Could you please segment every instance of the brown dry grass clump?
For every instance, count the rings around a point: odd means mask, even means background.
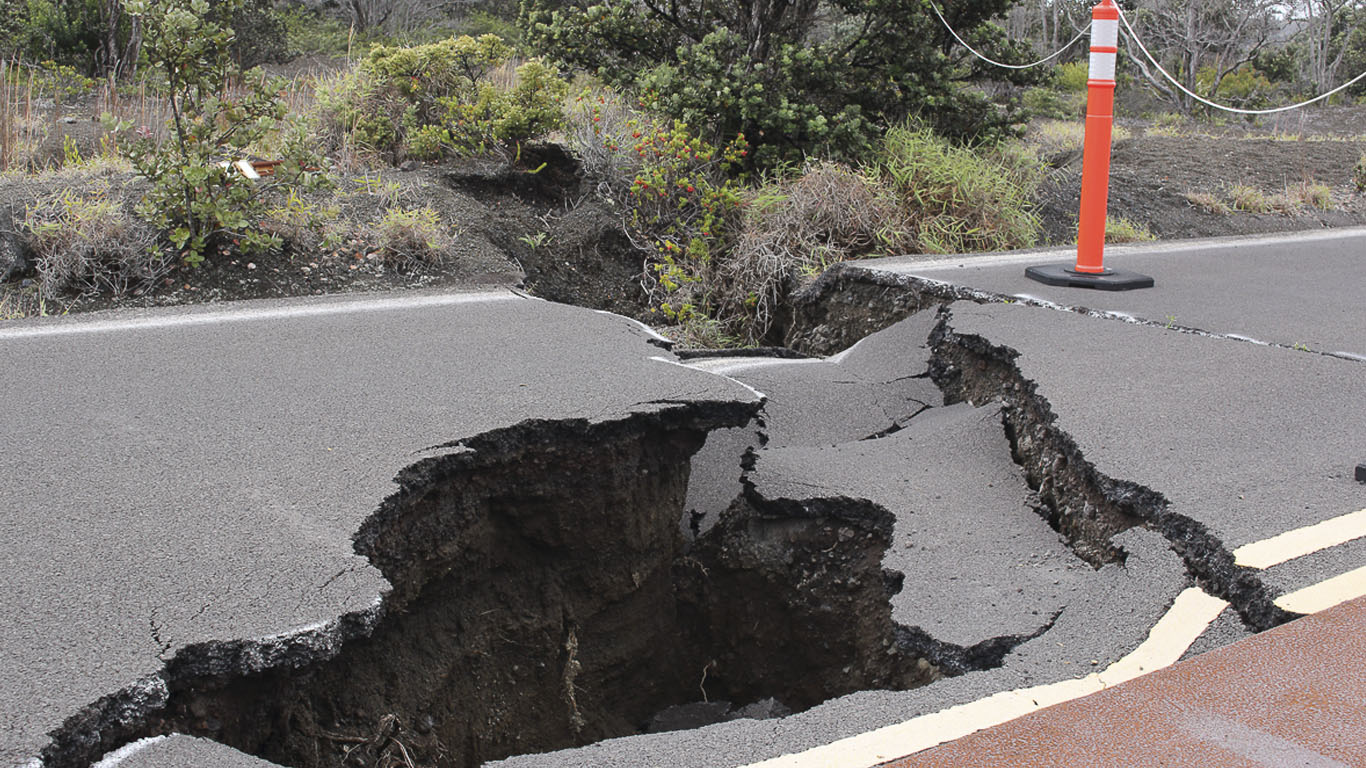
[[[817,274],[833,263],[866,255],[884,255],[914,250],[916,243],[913,227],[889,190],[848,167],[831,162],[814,164],[797,178],[758,189],[748,198],[743,229],[729,257],[717,269],[717,318],[756,344],[768,329],[777,308],[801,276]]]
[[[142,286],[151,284],[168,273],[171,267],[156,246],[156,233],[144,222],[131,214],[124,201],[111,194],[107,184],[79,189],[67,189],[41,198],[27,210],[23,225],[39,278],[39,290],[44,297],[52,298],[65,291],[74,290],[81,293],[106,291],[120,295]]]

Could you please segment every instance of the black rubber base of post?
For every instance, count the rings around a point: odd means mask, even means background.
[[[1128,271],[1107,269],[1104,273],[1098,274],[1081,273],[1074,270],[1071,265],[1061,264],[1030,267],[1025,270],[1026,277],[1048,285],[1067,287],[1076,287],[1110,291],[1124,291],[1154,287],[1155,283],[1154,278]]]
[[[1366,483],[1366,464],[1356,465],[1355,474],[1355,479],[1359,482]]]

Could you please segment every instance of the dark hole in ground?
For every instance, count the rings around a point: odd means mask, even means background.
[[[779,505],[741,497],[714,530],[689,546],[679,532],[691,457],[712,427],[743,422],[753,415],[687,406],[604,424],[580,422],[530,423],[483,436],[406,471],[400,493],[389,500],[356,537],[356,545],[394,584],[386,616],[371,636],[349,642],[330,660],[248,677],[172,674],[170,704],[148,731],[194,733],[289,766],[384,765],[405,755],[417,764],[470,767],[491,759],[739,716],[776,716],[861,689],[914,687],[934,678],[936,670],[896,646],[881,558],[891,533],[891,516],[869,502],[839,499]]]

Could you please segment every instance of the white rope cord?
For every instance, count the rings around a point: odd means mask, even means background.
[[[1089,27],[1082,30],[1078,35],[1056,52],[1043,59],[1029,64],[1015,65],[998,62],[980,53],[967,43],[951,26],[933,0],[928,0],[928,3],[945,27],[958,43],[978,58],[991,65],[1002,68],[1016,70],[1028,69],[1042,65],[1056,58],[1069,49],[1089,32]]]
[[[1131,38],[1145,56],[1168,81],[1178,89],[1195,100],[1209,107],[1232,113],[1247,115],[1265,115],[1285,112],[1305,107],[1331,97],[1366,79],[1366,71],[1340,86],[1316,97],[1299,103],[1275,108],[1256,110],[1243,109],[1215,103],[1189,90],[1168,73],[1145,46],[1121,9],[1120,17]]]

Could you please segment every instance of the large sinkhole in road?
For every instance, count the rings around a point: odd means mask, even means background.
[[[908,688],[928,682],[936,673],[924,660],[897,647],[880,563],[892,526],[885,512],[865,502],[839,500],[761,507],[742,497],[708,534],[690,543],[681,526],[691,458],[717,419],[686,405],[610,423],[530,423],[479,438],[447,456],[425,461],[399,477],[404,489],[357,534],[357,548],[380,568],[394,587],[386,618],[369,637],[349,641],[333,659],[249,677],[199,678],[173,686],[170,704],[158,729],[206,736],[273,761],[295,766],[402,764],[473,766],[487,760],[738,716],[772,716],[806,708],[838,695],[871,688]]]
[[[464,766],[641,733],[694,727],[728,719],[778,717],[855,691],[914,689],[942,676],[998,667],[1014,648],[1046,633],[1072,598],[1091,588],[1094,569],[1125,560],[1113,537],[1139,525],[1168,540],[1192,577],[1232,603],[1249,627],[1264,629],[1283,621],[1261,584],[1236,568],[1231,555],[1199,524],[1172,513],[1157,492],[1101,475],[1057,424],[1049,404],[1020,373],[1011,350],[953,330],[951,311],[931,309],[867,339],[862,352],[806,362],[796,390],[838,393],[823,406],[673,401],[616,420],[527,422],[466,440],[403,471],[399,488],[355,535],[355,549],[383,572],[393,588],[378,626],[325,659],[302,658],[247,677],[233,660],[168,669],[169,702],[132,736],[176,732],[204,736],[281,764],[300,767],[412,765]],[[690,507],[689,490],[712,486],[701,457],[724,443],[732,486],[703,517]],[[974,586],[989,599],[966,604],[960,587],[943,585],[995,558],[1021,564]],[[908,370],[884,365],[888,350],[921,349]],[[88,743],[73,737],[68,751],[49,765],[79,765]],[[977,625],[964,635],[963,615]]]

